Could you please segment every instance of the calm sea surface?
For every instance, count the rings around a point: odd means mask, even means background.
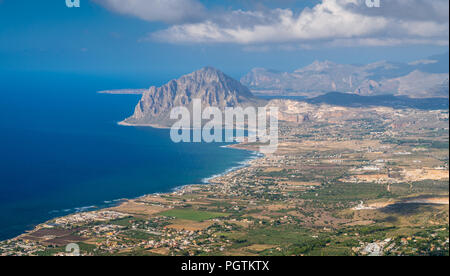
[[[51,218],[79,211],[108,206],[118,199],[136,197],[150,193],[168,192],[177,187],[189,184],[200,183],[206,178],[223,172],[230,168],[239,166],[254,155],[249,152],[224,148],[222,144],[175,144],[170,140],[169,131],[147,128],[121,127],[116,123],[131,114],[140,97],[135,95],[108,95],[96,94],[98,90],[118,88],[144,87],[142,83],[110,77],[44,73],[9,73],[0,75],[0,240],[11,238]],[[148,85],[161,85],[162,80],[149,81]]]

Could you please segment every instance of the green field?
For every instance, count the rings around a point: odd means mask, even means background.
[[[171,210],[160,213],[160,215],[168,217],[174,217],[178,219],[190,220],[195,221],[199,221],[199,222],[216,218],[225,217],[229,216],[231,214],[223,213],[211,212],[201,211],[190,209],[174,209],[172,210]]]

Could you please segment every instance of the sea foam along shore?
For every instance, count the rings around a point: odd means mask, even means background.
[[[221,173],[202,179],[201,185],[209,185],[214,179],[225,176],[230,173],[235,172],[243,168],[246,168],[252,166],[252,162],[265,156],[264,154],[257,151],[251,150],[246,149],[242,147],[233,147],[240,144],[235,144],[231,145],[225,145],[220,147],[225,148],[239,150],[244,150],[252,152],[252,156],[240,162],[238,166],[234,166],[228,169]],[[199,185],[199,184],[190,183],[188,184],[173,188],[171,192],[165,193],[154,193],[149,195],[161,195],[181,192],[186,189],[195,185]],[[149,194],[138,197],[139,198],[148,196]]]
[[[129,199],[117,199],[113,200],[106,200],[104,201],[100,204],[88,206],[80,207],[76,207],[68,209],[54,210],[50,211],[49,214],[58,214],[61,216],[69,215],[78,213],[82,213],[87,212],[114,207],[121,204],[121,203],[126,201]]]
[[[252,166],[251,165],[251,162],[265,156],[261,153],[256,151],[252,151],[252,156],[240,162],[238,166],[235,166],[226,170],[222,173],[218,174],[202,179],[200,185],[207,185],[211,184],[211,181],[217,178],[222,177],[232,172],[238,171],[240,169]],[[179,186],[172,189],[171,192],[161,193],[162,192],[157,192],[150,194],[143,195],[133,199],[143,198],[150,195],[158,195],[156,196],[162,195],[181,192],[186,189],[195,185],[199,185],[199,184],[190,183],[185,185]],[[127,201],[127,199],[122,199],[119,203],[114,206],[119,206]],[[232,148],[228,145],[226,146],[221,146],[224,148]],[[234,148],[240,150],[246,150],[241,148]]]
[[[61,213],[65,213],[68,215],[72,214],[99,210],[112,207],[117,206],[125,202],[130,199],[118,199],[109,201],[104,201],[101,207],[97,206],[89,206],[70,209],[58,210],[54,210],[48,213],[52,214]],[[229,173],[234,172],[240,169],[251,166],[251,161],[256,160],[264,155],[256,151],[252,151],[252,156],[238,163],[238,165],[230,168],[221,173],[210,176],[201,180],[201,184],[210,184],[210,181],[216,178],[224,176]],[[183,189],[196,184],[192,183],[173,188],[171,192],[178,192],[183,190]],[[161,195],[166,194],[159,192],[155,192],[149,195]],[[148,196],[149,194],[145,194],[136,198],[130,198],[133,199],[138,199],[142,197]],[[228,146],[221,146],[224,148],[231,148]]]
[[[163,193],[159,192],[144,195],[134,198],[124,199],[126,198],[103,202],[108,206],[97,207],[99,206],[92,206],[77,208],[62,210],[56,210],[49,213],[53,214],[60,213],[65,213],[64,215],[58,217],[64,217],[79,213],[98,211],[125,204],[128,200],[132,200],[141,198],[145,197],[149,195],[161,195],[174,193],[181,192],[185,189],[198,184],[189,184],[174,188],[171,192]],[[252,156],[243,161],[239,162],[239,165],[226,170],[225,172],[203,179],[202,182],[203,185],[210,185],[212,180],[216,178],[224,176],[230,173],[238,170],[244,168],[252,166],[252,161],[256,160],[265,156],[265,155],[257,151],[250,150],[240,147],[233,147],[233,145],[225,145],[224,148],[232,148],[238,150],[246,150],[252,152]],[[34,227],[34,230],[40,226],[45,224],[57,218],[59,218],[55,217],[45,222],[39,224]],[[16,239],[26,233],[23,233],[12,239]],[[134,124],[129,126],[135,126]]]
[[[224,176],[232,172],[234,172],[240,169],[251,166],[251,161],[255,160],[262,157],[264,155],[256,151],[252,151],[252,156],[249,158],[245,160],[238,163],[239,165],[233,167],[226,170],[225,172],[208,177],[203,179],[202,182],[204,184],[210,184],[210,181],[216,178]],[[223,147],[227,148],[231,148],[228,146],[223,146]]]

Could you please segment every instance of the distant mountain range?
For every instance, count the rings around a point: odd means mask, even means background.
[[[141,100],[136,107],[133,115],[121,123],[124,125],[147,125],[157,127],[166,127],[171,125],[175,122],[170,119],[170,113],[173,107],[185,106],[192,111],[192,104],[194,99],[200,99],[203,107],[213,106],[218,107],[223,110],[227,107],[263,106],[267,101],[255,97],[250,90],[238,81],[211,67],[206,67],[202,69],[172,81],[161,87],[152,87],[143,93]]]
[[[321,62],[317,61],[310,65],[291,72],[281,72],[257,67],[241,79],[241,83],[247,86],[255,93],[262,95],[282,95],[287,96],[292,95],[313,97],[332,92],[341,92],[367,96],[385,95],[406,96],[413,98],[449,97],[449,53],[443,55],[435,56],[429,58],[408,63],[392,63],[384,61],[365,65],[353,65],[339,64],[328,61]]]

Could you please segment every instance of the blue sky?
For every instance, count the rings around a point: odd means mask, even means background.
[[[273,1],[239,0],[217,1],[183,0],[81,0],[81,8],[67,8],[64,0],[0,0],[0,71],[50,71],[105,74],[148,75],[175,77],[207,65],[216,67],[238,78],[255,66],[290,71],[308,64],[316,60],[330,60],[343,63],[367,63],[380,60],[399,61],[410,61],[448,52],[448,0],[427,1],[423,0],[381,1],[383,7],[370,9],[360,0],[309,0],[297,1],[287,0]]]

